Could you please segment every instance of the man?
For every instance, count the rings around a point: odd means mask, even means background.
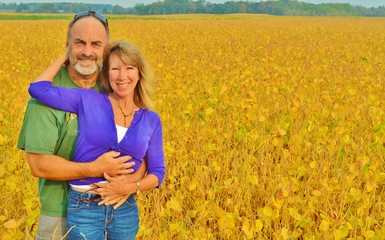
[[[72,159],[75,148],[78,127],[76,115],[50,108],[41,104],[34,99],[30,99],[26,111],[17,147],[26,151],[29,164],[33,175],[39,178],[39,184],[40,214],[36,239],[61,239],[67,231],[66,216],[68,197],[68,184],[65,180],[101,176],[105,173],[113,176],[132,173],[131,163],[124,163],[131,157],[118,157],[120,153],[116,152],[107,152],[91,163],[75,163],[66,159]],[[54,84],[71,88],[77,87],[99,89],[97,81],[100,70],[102,66],[104,49],[109,40],[109,34],[108,21],[101,15],[92,11],[84,11],[75,15],[68,28],[66,44],[69,51],[69,64],[62,67],[54,79]]]

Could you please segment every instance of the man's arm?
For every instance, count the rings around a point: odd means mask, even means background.
[[[117,152],[108,152],[102,155],[93,162],[79,163],[67,160],[59,156],[42,154],[28,153],[27,151],[27,156],[31,171],[33,176],[53,180],[69,180],[87,177],[99,177],[106,173],[112,176],[129,174],[133,172],[131,168],[134,162],[124,163],[132,158],[128,156],[118,157],[121,154]]]

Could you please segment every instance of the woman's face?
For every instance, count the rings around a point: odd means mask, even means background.
[[[126,97],[128,96],[133,97],[135,88],[139,80],[139,72],[138,68],[132,65],[126,65],[116,54],[112,53],[109,57],[109,78],[110,84],[114,92],[120,97]]]

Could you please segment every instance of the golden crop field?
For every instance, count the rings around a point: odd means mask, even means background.
[[[172,16],[110,18],[111,36],[113,40],[126,39],[139,46],[156,71],[157,78],[156,109],[162,117],[167,167],[166,183],[158,190],[152,190],[138,199],[141,221],[138,239],[385,239],[385,113],[385,18],[282,17],[262,15],[182,15]],[[39,208],[37,196],[37,180],[31,176],[24,152],[17,149],[16,143],[28,97],[28,83],[64,51],[65,37],[68,20],[0,20],[0,125],[0,213],[1,239],[28,239],[35,234]]]

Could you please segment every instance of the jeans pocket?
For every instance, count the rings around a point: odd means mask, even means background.
[[[129,207],[136,207],[137,205],[137,203],[135,199],[134,195],[132,195],[125,201],[127,202],[123,203]]]
[[[68,209],[74,209],[72,210],[83,209],[89,207],[91,202],[89,202],[81,200],[81,196],[83,196],[83,198],[87,199],[86,196],[92,194],[86,194],[79,192],[71,190],[70,191],[68,205]]]
[[[68,204],[68,209],[73,209],[73,210],[86,208],[89,204],[85,202],[80,200],[77,198],[70,198]]]

